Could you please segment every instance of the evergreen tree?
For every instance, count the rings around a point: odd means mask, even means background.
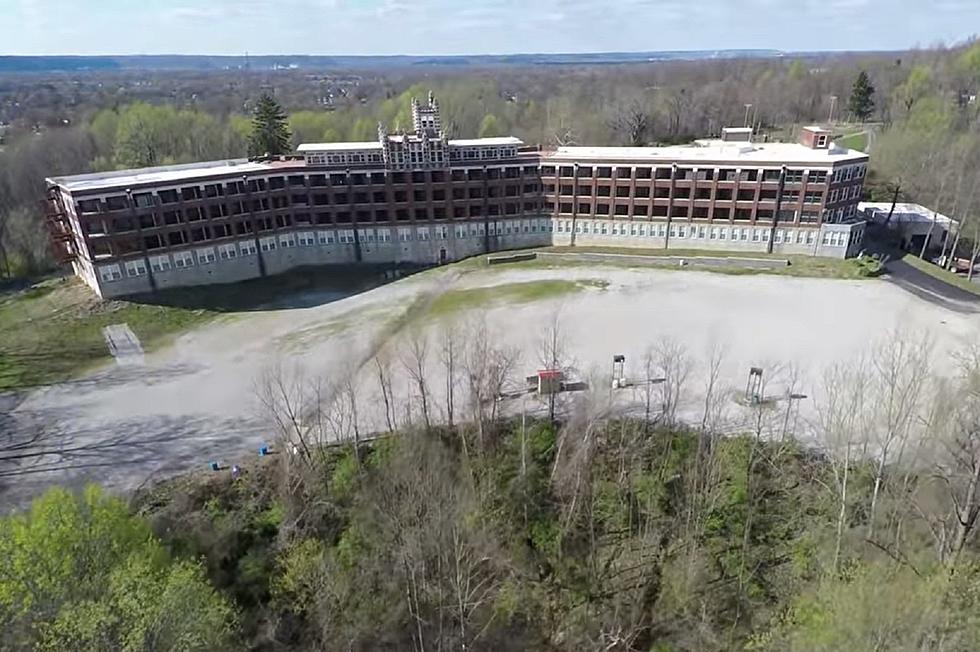
[[[291,151],[290,140],[291,134],[287,122],[287,116],[277,101],[270,94],[263,94],[259,99],[253,115],[252,126],[252,132],[249,139],[249,156],[276,155],[282,155]]]
[[[855,116],[863,122],[870,118],[874,110],[875,105],[874,98],[875,88],[871,83],[866,72],[862,70],[857,77],[854,83],[851,94],[848,107],[851,114]]]

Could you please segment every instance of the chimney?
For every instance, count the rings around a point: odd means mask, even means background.
[[[829,149],[830,141],[831,132],[819,126],[811,125],[802,128],[800,136],[800,144],[811,149]]]

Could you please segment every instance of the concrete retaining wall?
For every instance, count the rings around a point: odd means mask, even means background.
[[[485,225],[448,223],[431,226],[364,227],[360,242],[360,257],[353,242],[341,241],[342,232],[353,238],[353,230],[325,229],[313,226],[275,235],[278,247],[262,252],[266,275],[275,275],[296,267],[360,262],[379,264],[395,263],[440,264],[486,253],[553,245],[571,245],[574,227],[574,244],[581,246],[664,249],[664,256],[573,253],[578,260],[607,260],[611,256],[634,265],[682,265],[682,260],[704,266],[731,266],[760,269],[786,266],[785,259],[669,255],[670,250],[689,249],[767,253],[770,230],[760,227],[745,228],[705,226],[676,223],[676,235],[666,239],[667,225],[660,223],[632,223],[616,220],[582,220],[576,222],[539,215],[528,219],[494,219],[495,232],[488,237],[479,232]],[[259,254],[243,252],[234,257],[203,261],[196,254],[203,247],[241,246],[249,238],[187,247],[194,255],[193,264],[177,269],[176,258],[181,251],[162,253],[170,262],[170,268],[153,271],[153,278],[158,289],[206,284],[231,283],[260,276]],[[857,239],[852,246],[826,246],[826,232],[851,230],[855,225],[824,225],[817,227],[781,227],[773,238],[772,253],[779,255],[811,255],[841,258],[852,254],[860,243]],[[106,278],[101,263],[76,262],[75,272],[102,297],[116,297],[152,291],[149,275],[125,269],[125,262],[139,260],[138,255],[119,262],[122,277]],[[493,256],[488,264],[523,259],[524,253],[517,251],[510,257]],[[300,244],[303,233],[316,235],[314,243]],[[281,241],[293,237],[291,247]]]
[[[790,262],[784,259],[768,259],[740,257],[632,255],[623,254],[588,252],[535,252],[538,259],[546,260],[551,259],[602,262],[614,261],[632,265],[642,265],[657,266],[670,265],[681,266],[686,264],[704,266],[725,268],[762,269],[778,269],[788,267]]]

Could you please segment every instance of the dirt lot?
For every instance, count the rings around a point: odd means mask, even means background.
[[[650,347],[669,339],[683,346],[693,362],[680,414],[697,419],[708,351],[714,346],[724,353],[720,383],[734,395],[743,387],[749,366],[767,369],[767,394],[783,395],[791,388],[808,396],[800,405],[800,420],[811,420],[820,398],[819,381],[828,364],[852,360],[896,327],[934,341],[934,363],[940,371],[951,368],[950,352],[976,341],[980,315],[935,305],[887,282],[750,276],[577,265],[566,269],[506,268],[483,270],[458,265],[434,270],[357,295],[308,292],[283,302],[283,308],[230,315],[177,338],[171,345],[146,355],[142,365],[113,366],[76,380],[13,396],[0,396],[0,428],[21,441],[35,438],[48,454],[24,464],[18,477],[0,477],[5,504],[15,506],[51,482],[77,483],[96,481],[115,488],[131,488],[151,478],[253,453],[259,445],[276,437],[261,400],[263,380],[277,373],[333,381],[353,373],[358,397],[358,422],[361,433],[383,428],[384,418],[371,357],[383,350],[394,360],[396,390],[408,404],[412,392],[401,359],[407,333],[422,332],[430,338],[428,361],[434,412],[442,413],[444,387],[437,338],[448,323],[466,343],[468,333],[480,322],[521,354],[516,379],[539,368],[540,339],[557,314],[571,367],[594,387],[608,387],[613,354],[626,355],[628,377],[642,378],[641,359]],[[734,408],[729,428],[739,428]],[[623,391],[623,403],[639,398]]]

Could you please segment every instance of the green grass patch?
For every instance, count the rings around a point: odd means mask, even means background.
[[[671,249],[657,248],[611,247],[603,246],[584,246],[578,245],[574,247],[566,246],[560,246],[544,247],[539,250],[558,253],[592,253],[649,256],[694,257],[726,257],[785,260],[790,257],[786,255],[770,254],[763,252],[713,250],[699,249],[669,248]]]
[[[594,266],[598,264],[636,269],[653,268],[673,270],[694,270],[734,275],[752,275],[761,274],[802,277],[849,279],[861,279],[876,276],[880,273],[877,263],[868,258],[837,259],[817,256],[769,254],[758,252],[732,251],[714,251],[687,249],[650,249],[619,247],[576,246],[572,247],[548,247],[541,250],[559,253],[589,253],[640,256],[668,256],[685,258],[687,263],[683,268],[673,262],[656,263],[649,265],[639,265],[626,260],[611,258],[602,261],[592,260],[538,260],[500,265],[501,269],[516,266],[531,268],[558,268],[568,266]],[[719,257],[787,260],[791,263],[787,266],[763,269],[701,265],[695,259],[699,257]]]
[[[373,321],[385,321],[391,317],[391,309],[379,309],[363,306],[349,310],[334,318],[301,329],[295,330],[277,338],[276,343],[283,348],[290,350],[302,350],[307,347],[353,330],[359,325],[369,323]]]
[[[868,137],[867,132],[859,132],[836,139],[838,145],[863,152],[867,152],[868,142]]]
[[[436,297],[429,306],[425,316],[433,318],[443,318],[456,313],[476,308],[486,307],[496,304],[512,304],[527,303],[554,298],[574,293],[590,288],[604,288],[608,283],[595,279],[576,281],[551,279],[547,280],[513,283],[484,287],[449,290]]]
[[[342,297],[382,283],[384,267],[371,265],[337,265],[295,269],[283,274],[231,284],[212,285],[162,290],[156,294],[134,297],[130,300],[101,300],[77,278],[46,281],[19,292],[0,295],[0,391],[20,389],[67,380],[111,359],[101,329],[112,324],[127,324],[140,340],[145,350],[150,351],[170,341],[175,334],[201,325],[222,314],[312,305],[329,301],[333,292]]]
[[[70,378],[110,358],[102,333],[103,326],[126,323],[140,339],[145,349],[153,349],[174,334],[212,319],[218,313],[208,310],[144,304],[122,301],[101,301],[77,279],[45,282],[23,292],[8,296],[0,302],[0,385],[0,391],[53,383]]]
[[[948,284],[956,287],[974,295],[980,296],[980,286],[963,276],[944,269],[911,253],[907,253],[900,259],[903,261],[923,272]]]

